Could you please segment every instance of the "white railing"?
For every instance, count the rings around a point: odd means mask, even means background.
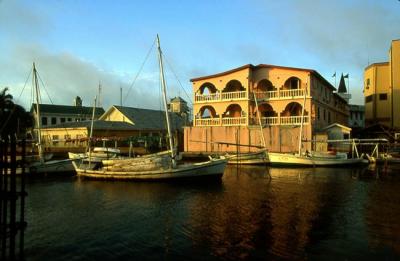
[[[279,117],[261,117],[261,120],[262,124],[271,125],[279,125]]]
[[[240,100],[247,99],[247,91],[228,92],[224,92],[218,91],[216,93],[206,94],[202,94],[196,93],[195,96],[195,102],[202,102],[215,101],[234,100]]]
[[[208,118],[204,119],[195,119],[195,125],[198,126],[220,126],[220,118]]]
[[[273,91],[259,92],[261,91],[254,92],[256,95],[257,99],[261,99],[265,100],[272,99],[291,98],[297,98],[304,97],[304,89],[292,89],[288,90]],[[250,96],[253,97],[253,95]]]
[[[254,92],[256,95],[257,99],[272,99],[280,97],[278,95],[278,91],[268,91],[266,92]]]
[[[246,125],[246,117],[225,117],[223,118],[222,119],[222,125],[225,126],[231,126]]]
[[[286,98],[291,97],[289,98],[296,97],[300,97],[304,96],[304,89],[292,89],[288,90],[280,90],[280,92],[279,94],[281,98]]]
[[[234,126],[247,125],[247,117],[219,117],[216,118],[195,119],[195,126]],[[301,116],[277,116],[275,117],[261,117],[262,125],[272,126],[281,125],[301,125]],[[258,118],[250,118],[250,125],[258,125],[259,123]],[[304,125],[308,125],[310,122],[310,116],[304,116],[303,123]]]
[[[302,116],[281,116],[280,119],[280,125],[301,125],[301,120]],[[304,115],[303,124],[305,124],[305,125],[309,123],[309,117]]]
[[[222,100],[230,100],[243,99],[247,98],[246,95],[247,92],[245,91],[241,91],[237,92],[221,92],[221,96]]]

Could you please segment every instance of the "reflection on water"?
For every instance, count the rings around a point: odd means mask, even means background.
[[[126,259],[134,257],[138,259],[189,259],[193,260],[216,259],[359,259],[398,258],[400,254],[400,193],[400,178],[398,169],[377,167],[361,169],[323,168],[290,169],[247,166],[243,167],[229,166],[221,182],[213,183],[146,183],[93,181],[67,177],[59,179],[49,179],[35,180],[28,184],[27,213],[28,225],[25,248],[28,259],[35,260],[57,259],[61,260]]]

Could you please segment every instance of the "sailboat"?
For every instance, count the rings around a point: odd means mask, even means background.
[[[28,166],[29,170],[29,173],[34,174],[40,174],[63,173],[70,172],[74,171],[73,164],[72,166],[73,159],[51,160],[47,160],[43,152],[43,148],[41,132],[40,101],[39,88],[37,72],[36,67],[34,62],[33,64],[33,79],[32,79],[35,90],[36,102],[36,126],[37,124],[36,132],[37,140],[38,158],[32,162],[30,162]]]
[[[298,149],[298,153],[280,153],[268,152],[267,154],[269,163],[272,165],[285,166],[310,166],[314,167],[319,166],[338,166],[347,165],[368,164],[368,160],[361,158],[348,158],[346,153],[338,153],[333,155],[325,153],[315,152],[308,152],[302,153],[302,139],[304,120],[304,114],[306,99],[307,92],[305,90],[302,109],[302,113],[300,129]]]
[[[161,180],[180,179],[184,178],[188,179],[201,178],[221,178],[228,160],[223,157],[217,158],[209,157],[208,161],[196,163],[181,163],[176,152],[171,131],[171,127],[167,104],[166,85],[164,75],[162,54],[160,44],[159,36],[157,35],[158,56],[163,97],[166,121],[169,140],[169,145],[170,149],[168,154],[164,153],[154,154],[145,157],[107,161],[103,161],[102,164],[80,164],[76,162],[73,163],[78,176],[89,178],[106,179],[137,180]]]

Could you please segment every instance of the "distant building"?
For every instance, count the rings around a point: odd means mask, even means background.
[[[268,150],[272,151],[280,151],[284,152],[297,151],[300,137],[304,140],[314,140],[326,126],[336,123],[343,125],[348,125],[349,111],[347,100],[340,96],[332,85],[315,70],[262,64],[256,66],[250,64],[228,71],[216,74],[192,79],[194,96],[193,115],[193,127],[185,128],[185,151],[230,151],[239,149],[234,144],[245,144],[250,146],[240,148],[240,150],[253,150],[252,145],[262,145],[258,117],[259,113]],[[303,142],[304,149],[312,149],[312,142]],[[300,127],[303,122],[302,136],[300,136]],[[230,143],[225,145],[220,142]]]
[[[130,137],[157,137],[164,139],[167,135],[167,129],[164,111],[137,108],[118,106],[114,105],[101,115],[98,120],[94,121],[93,132],[94,139],[110,139],[122,141]],[[67,122],[42,128],[42,139],[46,144],[47,147],[79,147],[86,146],[90,131],[91,120],[77,122]],[[182,140],[183,134],[184,119],[176,113],[170,112],[171,126],[175,137]],[[184,141],[181,141],[181,146]]]
[[[42,104],[39,105],[40,115],[40,122],[42,127],[50,126],[68,122],[78,122],[80,121],[91,120],[93,111],[93,107],[88,107],[82,106],[81,102],[74,106],[64,105]],[[95,119],[98,119],[105,112],[103,108],[97,107],[95,111]],[[31,108],[31,112],[35,120],[35,129],[36,127],[37,117],[36,104],[32,104]]]
[[[400,130],[400,111],[399,107],[400,101],[400,39],[392,41],[389,51],[389,62],[374,63],[365,68],[364,75],[365,116],[365,125],[367,127],[379,124],[393,130]]]
[[[171,99],[169,105],[168,103],[168,107],[169,111],[179,114],[184,120],[185,121],[184,124],[185,126],[189,125],[189,122],[190,110],[185,100],[178,96]]]
[[[350,127],[354,130],[357,129],[363,129],[365,126],[365,106],[363,105],[350,105],[350,109],[349,126]]]

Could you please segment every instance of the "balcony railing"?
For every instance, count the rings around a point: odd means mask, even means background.
[[[206,94],[200,94],[196,93],[195,96],[195,102],[202,102],[217,101],[236,100],[240,100],[247,99],[247,91],[228,92],[224,92],[218,91],[216,93]]]
[[[282,99],[293,98],[297,98],[304,97],[304,89],[291,89],[289,90],[271,91],[259,92],[261,91],[254,92],[257,98],[258,99],[265,100]],[[253,97],[253,95],[250,96]]]
[[[217,91],[216,93],[206,94],[201,94],[195,93],[195,102],[202,102],[217,101],[240,100],[244,100],[248,98],[247,91],[227,92]],[[276,99],[299,98],[304,96],[304,89],[291,89],[287,90],[271,91],[259,92],[261,91],[254,92],[257,98],[258,99],[267,100]],[[253,98],[253,94],[249,97]]]
[[[247,117],[219,117],[216,118],[195,119],[195,126],[242,126],[247,124]],[[261,117],[261,121],[262,125],[272,126],[281,125],[301,125],[301,116],[277,116],[273,117]],[[250,118],[250,125],[258,125],[259,123],[258,118]],[[310,124],[310,116],[304,116],[303,121],[304,126]]]

